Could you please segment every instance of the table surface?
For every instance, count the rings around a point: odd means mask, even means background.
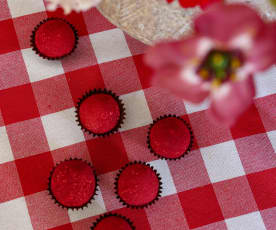
[[[80,14],[73,13],[66,17],[78,30],[80,35],[79,46],[71,56],[59,61],[48,61],[37,56],[30,47],[30,35],[32,30],[41,20],[50,16],[63,17],[61,9],[55,12],[46,12],[43,0],[0,0],[0,173],[0,229],[7,230],[42,230],[46,229],[59,230],[84,230],[89,228],[99,215],[110,211],[122,214],[132,219],[138,230],[183,230],[187,229],[206,230],[276,230],[276,67],[256,77],[257,93],[254,104],[244,115],[235,126],[230,129],[213,125],[205,116],[206,102],[199,106],[188,104],[161,89],[149,87],[150,70],[141,63],[146,46],[133,39],[104,19],[95,8]],[[71,157],[76,157],[85,159],[93,164],[99,176],[100,192],[89,207],[78,211],[62,209],[55,204],[47,192],[47,184],[50,171],[55,164]],[[120,132],[107,138],[94,138],[82,132],[75,122],[74,105],[86,90],[105,87],[112,90],[125,102],[127,118]],[[133,160],[147,161],[161,173],[163,184],[162,198],[155,204],[146,209],[134,210],[122,206],[114,195],[114,178],[119,168]],[[155,119],[164,114],[175,114],[183,117],[192,127],[196,141],[192,151],[188,156],[178,161],[167,161],[158,159],[150,153],[146,146],[146,138],[149,125]]]

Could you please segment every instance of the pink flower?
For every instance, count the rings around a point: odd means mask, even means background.
[[[195,20],[195,34],[178,41],[166,42],[159,43],[150,49],[147,54],[145,60],[154,70],[153,82],[158,85],[169,89],[174,93],[184,99],[193,103],[199,103],[209,97],[210,101],[210,107],[208,111],[212,118],[221,123],[229,125],[233,125],[239,116],[252,104],[255,93],[255,89],[253,79],[253,74],[266,69],[276,63],[276,23],[265,23],[254,10],[244,5],[238,4],[229,5],[221,4],[215,4]]]

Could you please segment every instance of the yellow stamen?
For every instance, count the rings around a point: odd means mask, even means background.
[[[201,69],[199,73],[200,76],[204,79],[208,79],[209,75],[209,74],[208,70],[204,69]]]
[[[237,79],[236,73],[235,75],[234,73],[230,75],[230,80],[234,81],[238,80]]]
[[[231,63],[231,67],[232,69],[236,69],[240,67],[241,65],[241,63],[239,59],[237,58],[233,58],[235,59],[232,59]]]
[[[214,88],[218,88],[221,84],[222,83],[221,80],[217,79],[214,79],[211,84],[212,84],[213,89]]]

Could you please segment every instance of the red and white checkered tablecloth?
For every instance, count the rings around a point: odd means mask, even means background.
[[[142,63],[143,54],[146,47],[109,23],[95,8],[80,14],[73,13],[65,17],[78,29],[80,36],[79,46],[73,55],[60,61],[47,61],[37,56],[30,48],[30,35],[33,28],[41,20],[50,16],[63,17],[61,10],[54,12],[46,12],[44,0],[0,0],[0,189],[0,230],[45,230],[87,230],[99,215],[111,211],[120,213],[132,219],[138,230],[266,230],[276,230],[276,67],[255,78],[258,92],[253,106],[241,119],[236,126],[230,129],[215,126],[205,117],[206,103],[199,106],[190,105],[160,89],[150,87],[147,76],[151,73]],[[85,159],[92,163],[99,174],[100,193],[88,208],[78,211],[68,211],[57,206],[51,199],[46,189],[50,170],[56,163],[70,157],[77,157]],[[120,132],[107,138],[93,138],[82,132],[75,122],[74,107],[78,99],[87,89],[106,87],[120,95],[126,105],[127,119]],[[114,196],[114,177],[120,167],[133,160],[139,160],[149,162],[161,173],[164,186],[161,199],[154,205],[142,210],[134,210],[123,207]],[[147,129],[152,121],[161,115],[170,114],[180,115],[191,124],[195,135],[196,143],[191,153],[180,161],[169,161],[159,160],[150,153],[146,146]]]

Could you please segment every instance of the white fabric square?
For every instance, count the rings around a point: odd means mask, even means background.
[[[131,53],[128,47],[125,37],[123,33],[120,29],[111,29],[113,30],[109,30],[93,34],[90,35],[90,39],[96,55],[98,63],[102,63],[119,59],[131,56]]]
[[[245,172],[235,145],[234,141],[230,141],[211,146],[200,149],[203,158],[209,175],[210,179],[213,183],[245,175]]]
[[[162,183],[162,193],[161,195],[162,197],[170,195],[175,194],[177,193],[175,185],[173,181],[172,174],[171,176],[170,170],[166,161],[164,160],[160,160],[160,159],[158,160],[149,162],[150,165],[154,167],[160,175]]]
[[[270,141],[275,152],[276,155],[276,131],[270,131],[272,132],[268,132],[267,134]]]
[[[11,161],[15,160],[14,159],[14,158],[11,148],[10,144],[6,130],[5,126],[1,127],[0,128],[0,160],[0,164],[3,163]]]
[[[257,74],[255,78],[256,92],[256,96],[257,98],[267,96],[276,93],[276,66],[273,66],[265,72]]]
[[[0,228],[4,230],[19,230],[17,229],[24,230],[32,230],[33,228],[31,222],[30,216],[29,216],[27,207],[26,202],[24,197],[23,197],[3,203],[0,203],[0,220],[1,226]]]
[[[75,120],[75,108],[71,108],[71,109],[64,110],[56,113],[51,114],[41,117],[42,122],[46,135],[49,144],[50,150],[52,150],[60,148],[84,141],[84,137],[83,133]]]
[[[99,191],[97,191],[97,195],[95,196],[95,200],[92,201],[91,204],[88,205],[88,207],[84,207],[83,209],[75,210],[68,210],[68,214],[71,222],[77,221],[83,219],[90,217],[96,216],[102,214],[106,212],[106,210],[102,195],[102,194],[99,188]]]
[[[10,11],[13,18],[21,16],[35,13],[44,11],[46,10],[45,7],[43,0],[7,0]]]
[[[58,75],[63,74],[64,72],[61,62],[59,60],[51,61],[44,59],[36,54],[31,48],[21,50],[22,52],[23,57],[27,70],[31,82],[34,82],[52,77]]]
[[[195,104],[189,103],[185,101],[184,100],[184,104],[188,114],[205,110],[209,108],[209,103],[211,103],[207,100],[203,101],[203,102],[199,104]]]
[[[127,94],[123,95],[122,94],[121,99],[122,99],[126,109],[126,118],[123,125],[121,129],[121,131],[123,131],[143,126],[147,125],[151,123],[152,123],[152,119],[151,115],[143,90],[138,91]]]
[[[266,230],[264,223],[260,214],[260,212],[254,212],[252,213],[225,220],[228,230]]]

